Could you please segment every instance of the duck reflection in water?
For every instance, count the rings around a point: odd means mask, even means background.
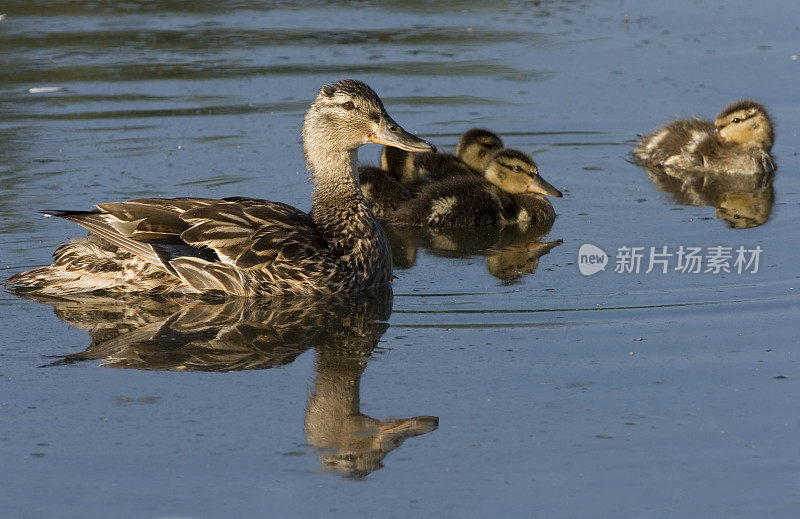
[[[124,298],[87,294],[56,297],[40,296],[17,291],[17,295],[53,306],[57,316],[69,324],[88,330],[92,341],[86,350],[66,356],[50,366],[89,360],[103,360],[103,366],[149,370],[196,371],[229,371],[270,368],[290,364],[302,353],[312,348],[316,350],[315,379],[305,412],[305,432],[308,443],[315,448],[324,468],[339,472],[349,477],[363,477],[382,466],[383,458],[408,438],[434,431],[438,425],[438,418],[432,416],[379,420],[360,413],[360,380],[372,352],[386,329],[392,306],[392,288],[386,287],[379,290],[352,295],[340,295],[309,298],[289,298],[197,300],[131,295]]]
[[[360,413],[360,380],[367,363],[367,356],[377,342],[379,334],[370,345],[367,337],[349,342],[348,348],[321,346],[317,348],[316,376],[306,409],[305,430],[307,441],[319,450],[319,457],[325,469],[340,472],[350,477],[361,478],[373,471],[382,467],[382,460],[388,453],[401,445],[405,439],[436,430],[439,418],[432,416],[379,420]]]
[[[661,168],[644,168],[659,190],[670,193],[678,204],[690,206],[704,206],[715,207],[715,216],[725,221],[730,228],[750,228],[762,225],[769,220],[774,200],[773,171],[748,175],[739,175],[724,173],[687,171],[669,172]]]
[[[486,258],[487,270],[504,284],[512,284],[518,282],[523,275],[533,274],[538,267],[540,257],[546,255],[555,247],[562,243],[562,239],[543,241],[553,225],[553,220],[542,222],[532,222],[522,225],[489,226],[464,228],[421,228],[387,225],[383,225],[391,246],[394,267],[407,269],[414,266],[420,247],[437,256],[455,258],[482,256]]]

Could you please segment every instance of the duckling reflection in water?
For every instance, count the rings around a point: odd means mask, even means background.
[[[726,221],[730,228],[751,228],[767,223],[774,202],[773,173],[746,175],[735,175],[715,173],[682,172],[678,171],[667,173],[661,168],[645,168],[650,178],[661,191],[671,193],[677,203],[690,206],[708,206],[715,207],[715,217]]]
[[[740,100],[728,106],[718,114],[714,123],[699,118],[675,121],[642,138],[633,153],[640,165],[647,167],[661,167],[668,171],[692,171],[700,173],[763,174],[773,172],[776,166],[770,153],[774,138],[773,124],[765,108],[753,100]]]
[[[287,365],[312,347],[316,352],[314,391],[309,395],[305,419],[306,441],[318,449],[317,453],[325,468],[334,468],[349,476],[362,477],[381,466],[381,460],[407,438],[431,432],[437,428],[438,417],[430,416],[379,420],[360,413],[360,380],[372,352],[387,329],[392,307],[391,287],[383,287],[377,290],[351,295],[320,296],[316,298],[233,298],[206,300],[132,294],[123,299],[111,295],[79,294],[56,297],[23,292],[18,295],[53,306],[57,316],[71,325],[89,330],[92,343],[85,351],[68,355],[50,366],[90,360],[102,360],[105,367],[151,370],[223,372],[272,368]]]
[[[487,268],[490,273],[502,281],[504,285],[510,285],[515,283],[524,275],[534,273],[538,267],[540,258],[548,253],[564,241],[559,239],[554,241],[529,243],[522,247],[511,247],[501,250],[495,250],[490,252],[487,257]]]
[[[550,220],[545,222],[533,222],[527,226],[511,225],[488,227],[468,227],[464,228],[426,227],[422,228],[390,225],[386,226],[387,236],[390,240],[395,268],[406,269],[415,266],[419,248],[433,255],[448,258],[462,258],[485,257],[487,270],[504,284],[512,284],[519,281],[523,275],[534,274],[539,265],[539,259],[560,244],[562,240],[543,241],[554,223]]]
[[[391,217],[390,222],[405,225],[441,227],[463,227],[493,225],[514,222],[520,223],[550,221],[555,218],[555,211],[546,196],[562,197],[561,193],[539,175],[537,164],[527,155],[517,150],[503,149],[493,152],[482,178],[458,177],[432,183],[424,187],[417,196],[401,204]]]

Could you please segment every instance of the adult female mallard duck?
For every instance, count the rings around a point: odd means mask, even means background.
[[[357,148],[370,141],[411,151],[432,151],[432,145],[404,131],[386,112],[381,100],[369,86],[357,80],[342,80],[322,87],[305,115],[302,132],[305,155],[314,182],[313,205],[309,214],[282,203],[248,198],[206,199],[200,198],[146,199],[100,204],[92,211],[52,211],[46,214],[65,218],[89,229],[89,237],[64,243],[54,252],[54,264],[14,275],[5,284],[51,294],[87,292],[98,290],[141,292],[220,292],[242,296],[352,292],[366,290],[389,282],[391,274],[391,260],[388,242],[360,190],[355,174]]]
[[[720,112],[714,123],[697,118],[672,122],[641,139],[633,153],[641,165],[647,167],[662,167],[668,171],[690,170],[705,173],[726,173],[761,174],[774,171],[775,165],[770,153],[774,138],[774,132],[771,120],[764,107],[752,100],[740,100],[730,105]]]
[[[517,150],[501,149],[492,155],[482,178],[456,177],[429,184],[414,198],[402,204],[392,216],[391,221],[398,224],[443,227],[460,227],[490,225],[512,222],[544,221],[555,217],[555,213],[549,201],[543,195],[561,197],[562,193],[539,176],[538,167],[531,157]]]

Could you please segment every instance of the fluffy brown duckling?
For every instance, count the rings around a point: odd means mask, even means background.
[[[459,140],[455,154],[431,152],[413,153],[393,147],[385,147],[381,153],[380,168],[372,166],[361,166],[358,170],[362,191],[370,203],[374,213],[380,219],[386,219],[396,210],[398,206],[418,193],[427,183],[453,177],[481,177],[493,152],[503,147],[502,139],[491,131],[479,128],[474,128],[465,132]]]
[[[503,142],[501,138],[489,130],[478,128],[474,128],[465,132],[460,138],[456,148],[456,154],[427,152],[413,154],[394,148],[384,148],[381,157],[381,167],[409,188],[412,192],[417,191],[428,181],[436,181],[458,176],[471,176],[480,177],[487,165],[493,153],[503,147]]]
[[[554,219],[555,213],[551,204],[543,195],[561,197],[562,193],[539,176],[538,168],[533,159],[524,153],[513,149],[500,149],[492,155],[482,178],[472,177],[455,177],[432,183],[424,187],[417,196],[401,204],[390,220],[396,223],[408,225],[448,227],[464,227],[490,225],[514,222],[526,223]]]
[[[362,193],[369,202],[374,215],[379,219],[387,219],[393,214],[400,204],[412,198],[412,194],[402,182],[385,170],[374,166],[359,166],[358,173]]]
[[[740,100],[730,105],[720,112],[713,123],[697,118],[672,122],[641,139],[633,153],[641,165],[647,167],[662,167],[668,171],[690,170],[705,173],[727,173],[756,174],[774,171],[775,165],[770,152],[774,139],[773,125],[765,108],[753,100]]]
[[[494,133],[488,130],[480,128],[474,128],[465,132],[461,137],[457,145],[456,152],[456,156],[464,162],[471,168],[476,171],[484,171],[488,165],[494,152],[504,147],[504,143],[500,137]]]

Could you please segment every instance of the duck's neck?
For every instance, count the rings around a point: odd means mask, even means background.
[[[357,176],[355,174],[358,158],[358,150],[329,149],[322,153],[307,153],[309,166],[312,170],[312,177],[315,187],[312,197],[314,208],[333,207],[339,208],[345,205],[363,203],[363,198]]]
[[[328,150],[312,147],[306,151],[309,165],[313,170],[315,189],[312,195],[313,203],[311,214],[320,233],[325,239],[332,254],[345,262],[354,274],[353,282],[362,289],[386,283],[391,275],[391,260],[388,241],[360,189],[359,181],[355,174],[357,159],[357,150]]]
[[[322,352],[319,356],[315,367],[316,375],[313,389],[310,395],[306,411],[307,428],[310,422],[317,423],[328,421],[336,422],[358,414],[360,410],[360,380],[367,363],[363,358],[332,355]]]

